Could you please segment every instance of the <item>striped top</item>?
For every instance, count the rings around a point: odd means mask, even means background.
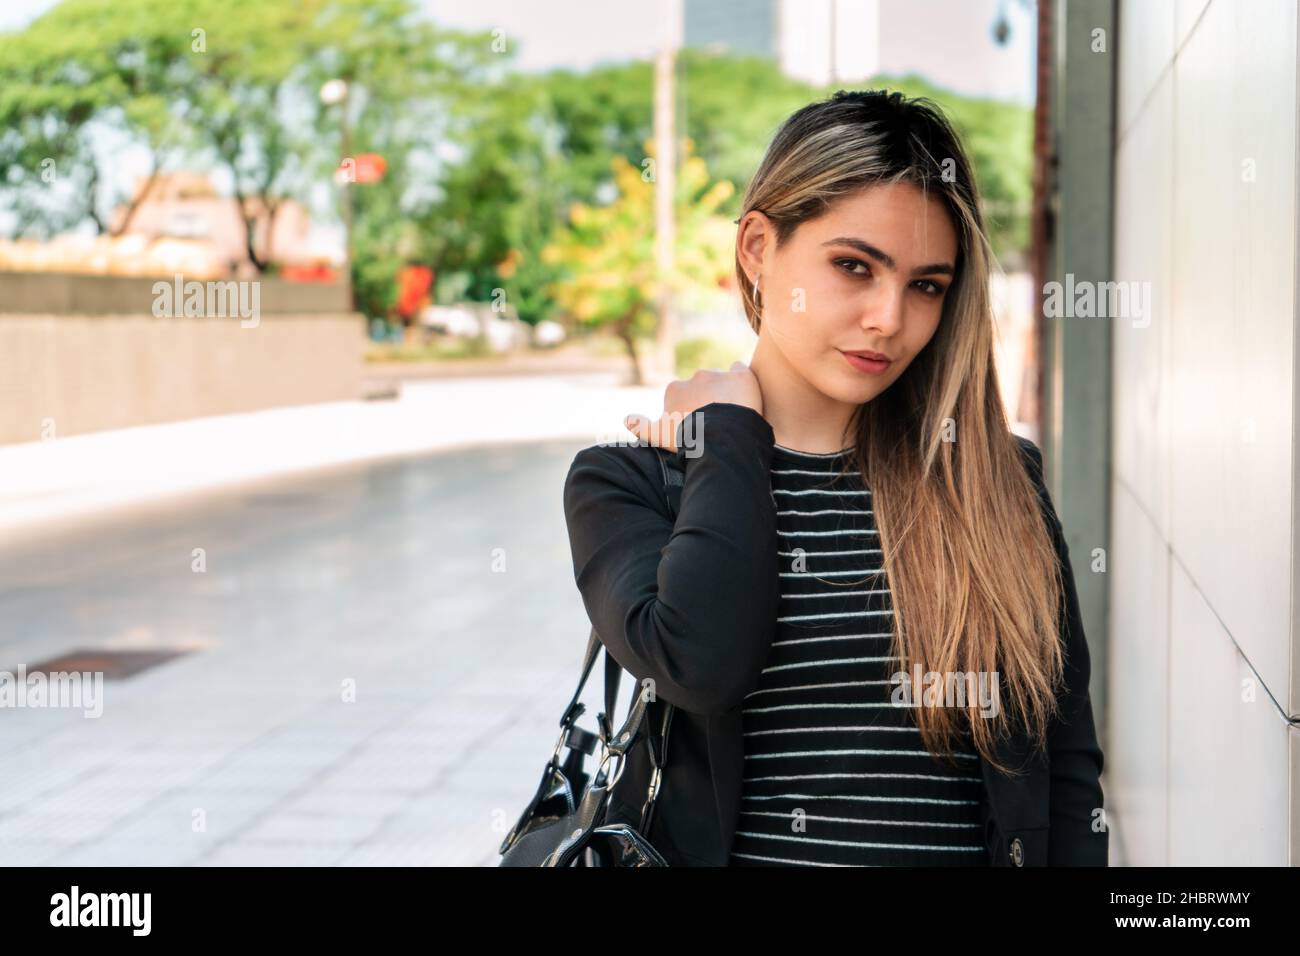
[[[928,755],[909,708],[892,705],[890,676],[898,667],[890,652],[891,604],[870,497],[848,449],[826,455],[801,452],[775,445],[770,482],[776,506],[781,590],[778,623],[770,654],[757,686],[742,703],[745,758],[741,804],[729,865],[909,866],[988,865],[979,805],[983,784],[978,756],[965,736],[955,768]]]

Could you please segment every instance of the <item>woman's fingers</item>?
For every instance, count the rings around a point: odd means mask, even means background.
[[[697,370],[688,380],[675,380],[667,384],[664,393],[664,413],[656,420],[637,414],[628,415],[624,425],[643,442],[677,452],[677,433],[679,425],[691,412],[714,402],[731,403],[751,408],[762,416],[763,410],[761,390],[751,368],[745,362],[737,360],[725,371],[710,369]]]
[[[648,429],[648,420],[643,416],[635,414],[630,414],[625,417],[624,423],[625,427],[635,435],[639,439],[644,440],[644,435]]]
[[[675,414],[666,414],[659,419],[654,421],[642,415],[633,414],[626,416],[624,424],[637,438],[651,445],[664,448],[672,451],[676,451],[676,426],[681,417]]]

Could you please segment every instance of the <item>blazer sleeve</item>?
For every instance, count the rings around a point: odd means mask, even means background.
[[[1096,811],[1103,809],[1103,794],[1100,778],[1105,760],[1097,739],[1090,696],[1090,660],[1072,567],[1062,526],[1044,482],[1041,450],[1030,440],[1017,436],[1040,499],[1040,504],[1060,562],[1063,588],[1060,624],[1065,646],[1064,688],[1060,698],[1060,713],[1050,724],[1047,736],[1050,770],[1049,866],[1087,865],[1108,866],[1108,831],[1093,827],[1104,824],[1104,812],[1098,824]]]
[[[574,459],[564,484],[564,505],[576,582],[593,627],[616,661],[639,681],[652,678],[656,696],[687,711],[709,715],[730,710],[755,686],[775,632],[779,595],[776,522],[770,479],[774,434],[760,413],[738,404],[714,402],[694,411],[678,425],[678,436],[693,435],[690,451],[678,451],[685,473],[677,519],[671,519],[656,468],[652,478],[636,466],[627,448],[598,445],[581,450]]]

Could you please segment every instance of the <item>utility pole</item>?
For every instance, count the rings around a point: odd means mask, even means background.
[[[658,275],[657,305],[658,319],[654,368],[650,374],[654,384],[663,384],[675,378],[675,353],[679,334],[678,321],[670,278],[674,267],[677,142],[675,112],[675,68],[677,53],[683,38],[683,0],[665,0],[667,20],[664,41],[655,58],[654,131],[656,158],[655,167],[655,256]]]
[[[834,85],[838,80],[839,69],[837,59],[837,0],[830,0],[829,59],[829,82]]]

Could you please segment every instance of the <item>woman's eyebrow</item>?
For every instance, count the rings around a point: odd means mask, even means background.
[[[874,246],[856,237],[837,237],[822,243],[823,246],[836,245],[846,245],[859,250],[866,255],[876,259],[891,270],[897,270],[897,264],[891,256]],[[955,271],[953,265],[946,263],[933,263],[913,269],[913,275],[924,275],[941,274],[954,275]]]

